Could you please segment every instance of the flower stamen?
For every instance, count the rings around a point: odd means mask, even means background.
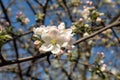
[[[51,39],[51,41],[50,41],[52,45],[56,45],[57,44],[57,40],[55,39]]]

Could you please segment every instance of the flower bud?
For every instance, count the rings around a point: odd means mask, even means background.
[[[35,47],[40,46],[40,43],[42,43],[38,40],[37,39],[34,43]]]
[[[105,71],[107,66],[106,64],[102,64],[101,69],[101,71]]]
[[[99,17],[97,17],[96,21],[99,22],[101,22],[103,20]]]
[[[88,37],[89,35],[86,31],[83,35],[83,37]]]
[[[92,5],[94,3],[91,1],[90,0],[89,5]]]
[[[80,18],[79,21],[82,22],[83,20],[83,18]]]
[[[89,0],[85,2],[87,3],[88,5],[90,1]]]

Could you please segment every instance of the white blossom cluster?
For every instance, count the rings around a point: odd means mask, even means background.
[[[53,26],[48,26],[46,27],[43,25],[37,28],[35,28],[33,29],[34,35],[34,36],[42,38],[40,39],[44,41],[43,42],[41,46],[40,43],[39,39],[38,41],[37,39],[34,43],[35,45],[39,45],[39,51],[42,52],[46,52],[50,51],[54,54],[57,55],[62,52],[64,51],[60,48],[62,48],[71,49],[73,45],[74,40],[73,37],[72,30],[71,28],[67,29],[65,29],[65,25],[62,21],[62,23],[59,23],[61,24],[57,26],[59,27]]]
[[[100,69],[102,70],[100,71],[105,71],[107,67],[107,66],[104,62],[105,55],[104,52],[97,52],[97,54],[95,58],[95,62],[96,62],[100,65],[101,65]]]
[[[29,23],[30,22],[29,18],[28,18],[23,14],[24,13],[20,11],[20,12],[17,13],[16,18],[18,22],[20,22],[25,25]]]

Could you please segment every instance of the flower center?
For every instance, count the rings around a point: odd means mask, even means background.
[[[56,39],[51,39],[50,43],[51,41],[51,44],[56,45],[57,43]]]

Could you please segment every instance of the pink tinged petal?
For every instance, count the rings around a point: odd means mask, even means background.
[[[50,35],[53,36],[54,36],[59,34],[59,30],[56,28],[51,28],[49,32]]]
[[[33,28],[33,32],[36,34],[41,35],[43,33],[47,32],[47,30],[45,26],[43,25],[39,26],[41,27]]]
[[[68,44],[68,42],[64,42],[62,46],[63,47],[65,48]]]
[[[66,29],[66,34],[71,35],[72,35],[72,29]]]
[[[63,22],[58,25],[58,29],[61,30],[65,29],[65,24]]]
[[[39,51],[44,51],[45,52],[50,51],[55,47],[51,44],[48,44],[47,46],[47,44],[43,44],[39,49]]]
[[[50,44],[51,38],[52,37],[48,34],[43,34],[42,33],[41,38],[45,43]]]
[[[21,11],[19,11],[18,14],[21,15],[24,13]]]
[[[66,49],[71,50],[76,47],[73,45],[68,45],[66,48]]]
[[[69,41],[69,44],[72,45],[73,45],[73,44],[75,41],[75,39],[71,37]]]
[[[60,55],[64,53],[63,49],[62,51],[61,49],[59,55],[60,53]]]
[[[69,42],[70,41],[72,37],[69,35],[67,35],[63,34],[65,35],[61,34],[63,35],[59,36],[59,38],[60,36],[59,41],[64,42]],[[62,42],[62,44],[63,44],[63,43]]]
[[[59,36],[59,32],[55,31],[51,31],[50,34],[51,38],[57,38],[55,37]]]
[[[70,41],[69,41],[67,46],[66,49],[70,49],[74,48],[73,42],[74,44],[75,40],[76,39],[71,38]]]
[[[65,37],[67,36],[58,35],[60,36],[57,36],[57,43],[61,46],[65,43],[63,42],[68,42]]]
[[[40,43],[39,39],[38,41],[37,39],[34,43],[34,45],[39,45]]]
[[[64,38],[66,39],[65,40],[68,42],[69,42],[71,38],[72,37],[68,36]]]
[[[36,34],[40,35],[42,31],[42,29],[40,28],[33,28],[33,32]]]
[[[60,50],[61,51],[60,45],[58,44],[56,45],[55,45],[51,51],[52,53],[56,55],[59,54]]]

